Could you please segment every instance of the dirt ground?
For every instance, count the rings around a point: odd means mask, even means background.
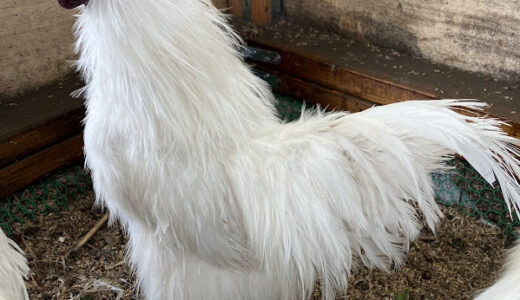
[[[460,213],[457,209],[443,207],[445,216],[435,236],[428,230],[424,230],[416,243],[412,245],[407,261],[401,270],[388,273],[363,269],[349,279],[348,299],[392,299],[408,290],[410,299],[472,299],[476,292],[492,284],[498,274],[503,263],[504,248],[510,246],[511,241],[497,229],[481,222],[475,218]]]
[[[14,238],[26,252],[31,270],[30,278],[27,282],[31,299],[76,299],[87,300],[110,299],[137,299],[136,294],[135,280],[125,261],[125,233],[116,225],[109,227],[105,224],[100,230],[86,245],[75,252],[72,250],[79,239],[99,220],[103,217],[103,212],[92,209],[92,192],[83,195],[58,217],[52,214],[43,216],[36,220],[14,228],[17,234]],[[349,289],[347,294],[337,299],[395,299],[396,295],[409,291],[409,299],[470,299],[475,292],[489,285],[494,279],[503,262],[504,245],[511,243],[505,236],[496,229],[473,218],[462,214],[452,208],[443,208],[446,215],[435,236],[426,229],[418,241],[412,246],[405,266],[399,271],[387,273],[362,269],[349,279]],[[320,296],[316,291],[315,300]]]
[[[31,271],[27,285],[31,299],[79,299],[83,300],[120,299],[136,299],[135,281],[125,259],[125,250],[126,236],[117,224],[111,226],[103,225],[88,243],[77,251],[73,251],[77,242],[103,217],[104,213],[93,208],[93,193],[90,191],[84,195],[80,195],[78,200],[70,203],[68,210],[60,211],[60,217],[52,214],[41,216],[35,221],[29,222],[13,230],[19,234],[13,238],[22,248],[26,253]]]

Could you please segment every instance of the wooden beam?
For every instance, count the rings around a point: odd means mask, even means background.
[[[392,82],[371,76],[352,70],[335,66],[317,55],[303,55],[287,47],[276,46],[254,39],[249,42],[253,46],[274,51],[280,54],[282,58],[281,63],[275,67],[278,71],[304,79],[308,81],[317,83],[331,89],[343,92],[359,98],[367,100],[374,103],[383,105],[408,100],[431,99],[437,99],[436,95],[425,92]]]
[[[312,83],[323,88],[341,93],[376,104],[381,105],[389,104],[409,100],[426,100],[439,99],[440,96],[405,85],[376,77],[330,63],[327,59],[317,54],[301,53],[287,46],[274,45],[270,43],[255,38],[249,41],[250,45],[279,53],[281,56],[281,63],[277,65],[265,65],[261,63],[256,64],[260,68],[271,68],[279,74],[286,74],[308,83]],[[509,135],[520,139],[520,122],[516,122],[493,115],[486,112],[470,112],[468,113],[473,115],[494,117],[500,119],[509,124],[509,126],[503,126],[503,130]],[[328,101],[324,97],[322,101]],[[324,106],[325,102],[320,104]],[[294,79],[291,84],[295,83]]]
[[[0,141],[0,168],[5,166],[45,148],[79,133],[82,131],[81,121],[84,117],[85,113],[85,108],[81,108],[68,112],[55,119],[39,125],[7,139]]]
[[[231,13],[239,18],[242,18],[243,16],[243,9],[242,0],[229,0],[229,4],[231,11]]]
[[[273,90],[280,94],[293,97],[304,100],[308,103],[317,104],[328,110],[342,110],[352,112],[358,112],[376,105],[376,104],[339,91],[333,90],[315,83],[309,82],[281,72],[258,65],[256,69],[277,76],[281,83]]]
[[[267,25],[277,21],[281,15],[282,9],[281,0],[229,0],[229,5],[231,9],[231,13],[239,18],[249,21],[251,21],[259,25]]]
[[[279,77],[281,79],[280,86],[277,90],[280,94],[289,95],[305,100],[307,103],[318,104],[322,107],[328,110],[341,111],[358,112],[377,105],[350,95],[329,89],[319,85],[286,75],[283,75]]]
[[[271,0],[251,0],[251,20],[255,23],[259,25],[266,25],[270,24],[271,20]]]
[[[83,138],[81,134],[75,136],[46,149],[20,160],[15,163],[0,169],[0,198],[22,188],[45,175],[60,169],[80,160],[83,158]]]
[[[336,111],[341,110],[355,113],[370,108],[379,104],[356,97],[346,93],[337,91],[320,85],[315,83],[304,80],[270,69],[261,66],[256,68],[264,72],[272,74],[276,76],[280,79],[279,86],[275,88],[275,91],[280,94],[305,100],[307,103],[318,104],[323,108]],[[519,138],[520,136],[520,125],[517,123],[501,119],[509,125],[502,125],[501,127],[508,135]],[[480,112],[469,112],[466,110],[455,110],[458,112],[465,115],[475,116],[476,115],[484,117],[488,116],[493,117],[488,114]]]

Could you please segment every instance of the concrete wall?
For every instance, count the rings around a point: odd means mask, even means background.
[[[72,27],[74,20],[74,11],[65,10],[58,5],[57,0],[0,0],[0,97],[11,96],[52,82],[64,76],[71,71],[70,65],[67,61],[73,59],[73,44]],[[223,8],[227,7],[227,0],[213,0],[217,6]]]
[[[466,70],[477,71],[508,79],[520,79],[520,1],[516,0],[284,0],[285,13],[291,17],[312,22],[343,32],[354,34],[375,44],[383,45],[406,51],[435,61]]]
[[[428,58],[434,61],[468,70],[482,72],[503,78],[520,79],[520,1],[516,0],[335,0],[284,0],[285,12],[291,17],[313,22],[343,32],[354,34],[361,38]],[[65,75],[70,69],[66,60],[73,59],[72,50],[73,40],[71,30],[74,19],[73,12],[61,9],[54,0],[0,0],[0,96],[11,95],[49,83]],[[212,0],[219,8],[228,7],[228,0]]]
[[[72,59],[72,40],[71,28],[73,21],[72,13],[60,8],[56,1],[48,0],[0,0],[0,96],[9,95],[40,86],[61,77],[70,70],[65,59]]]

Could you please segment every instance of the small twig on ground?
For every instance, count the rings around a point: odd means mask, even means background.
[[[23,234],[22,233],[21,238],[23,243],[25,247],[26,252],[30,254],[29,255],[34,259],[38,259],[37,258],[35,254],[32,249],[27,242]]]
[[[107,212],[102,218],[102,219],[98,221],[86,235],[78,242],[73,251],[75,252],[85,245],[95,234],[100,228],[102,225],[108,221],[109,215]]]

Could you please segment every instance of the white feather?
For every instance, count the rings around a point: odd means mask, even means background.
[[[29,270],[26,259],[23,255],[23,251],[19,247],[19,246],[7,237],[1,229],[0,231],[0,300],[22,300],[29,299],[24,281],[27,277]]]
[[[442,216],[434,200],[430,172],[446,169],[442,163],[454,153],[462,154],[491,182],[497,178],[508,202],[517,209],[520,186],[509,173],[519,176],[518,162],[515,158],[517,141],[502,133],[499,121],[464,116],[453,112],[451,108],[479,109],[483,104],[453,100],[403,103],[374,108],[357,114],[305,111],[298,122],[284,124],[277,119],[268,86],[254,75],[237,54],[237,38],[220,13],[205,0],[92,0],[81,12],[77,25],[78,68],[86,79],[87,116],[85,120],[85,144],[86,162],[91,171],[98,202],[107,207],[130,233],[129,255],[146,299],[304,299],[311,294],[316,280],[322,280],[325,298],[332,299],[335,291],[346,289],[348,276],[359,261],[370,267],[388,269],[392,263],[400,265],[410,242],[416,238],[420,230],[415,205],[422,210],[432,230]]]

